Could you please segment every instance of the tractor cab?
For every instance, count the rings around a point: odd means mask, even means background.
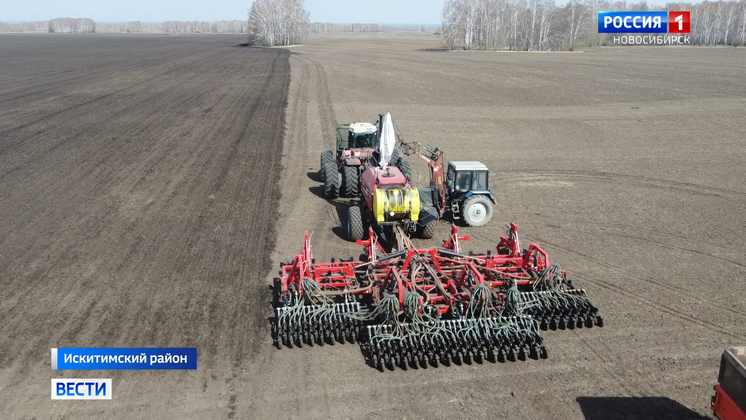
[[[472,161],[455,161],[449,163],[446,180],[447,188],[449,196],[453,197],[463,195],[469,192],[478,193],[489,193],[489,170],[485,165],[480,162]]]
[[[475,161],[453,161],[448,164],[446,179],[447,200],[454,219],[463,219],[471,226],[482,226],[490,220],[495,201],[489,187],[489,170],[483,163]]]
[[[368,149],[377,147],[377,141],[376,128],[374,125],[366,123],[355,123],[350,126],[348,137],[348,148],[353,149]]]
[[[377,127],[369,123],[351,123],[353,124],[339,126],[337,130],[337,152],[338,158],[366,158],[378,145]]]

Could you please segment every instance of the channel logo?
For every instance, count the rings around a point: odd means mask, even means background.
[[[112,399],[112,379],[79,379],[57,378],[51,380],[51,398],[61,400],[61,399],[74,400],[98,400],[103,399],[108,400]]]
[[[690,33],[690,11],[649,11],[645,12],[641,11],[626,11],[622,12],[598,12],[598,33]]]
[[[690,11],[670,11],[669,14],[669,33],[691,33]]]

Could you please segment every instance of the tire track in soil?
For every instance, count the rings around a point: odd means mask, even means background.
[[[592,279],[574,274],[573,277],[580,280],[598,285],[604,288],[615,292],[629,298],[633,301],[641,301],[665,313],[707,329],[711,329],[729,337],[737,339],[742,339],[746,336],[723,328],[719,325],[687,314],[676,309],[646,298],[640,293],[636,293],[611,282],[597,279]],[[636,278],[644,282],[651,282],[657,285],[659,282],[637,275],[625,269],[584,254],[550,242],[537,238],[539,242],[581,257],[598,265],[617,272],[621,274]],[[742,312],[721,306],[715,305],[720,309],[725,309],[738,314]],[[672,288],[671,290],[681,293],[680,289]]]
[[[292,53],[292,57],[300,66],[300,76],[298,80],[297,94],[291,104],[287,103],[286,120],[290,118],[292,126],[286,126],[286,132],[287,140],[283,148],[284,159],[282,163],[284,176],[290,178],[305,176],[302,171],[309,160],[306,148],[302,146],[305,142],[307,127],[306,111],[307,107],[310,73],[307,62],[299,57],[298,53]],[[267,346],[267,339],[270,324],[262,316],[262,324],[257,326],[257,334],[264,340],[257,340],[257,345],[263,346],[257,350],[265,355],[266,359],[259,364],[251,372],[251,379],[257,389],[273,389],[277,375],[283,375],[285,371],[272,368],[276,363],[274,346]],[[283,231],[285,216],[294,213],[298,200],[287,200],[287,196],[293,196],[304,193],[301,186],[297,191],[281,190],[280,202],[283,207],[279,210],[281,216],[277,229],[278,233]],[[271,293],[267,293],[268,285],[263,285],[260,295],[265,298],[257,303],[267,317],[272,316],[271,310],[272,306]],[[284,365],[281,369],[286,368],[289,374],[299,375],[299,368],[296,364],[297,358],[293,358],[293,366]],[[257,413],[261,407],[257,407],[257,399],[251,399],[248,403],[247,412]],[[296,399],[291,411],[296,415],[301,414],[302,410]],[[294,380],[290,386],[294,389],[293,394],[299,394],[300,381]],[[274,278],[277,273],[273,270],[277,266],[274,262],[267,277]],[[275,254],[274,260],[281,257]]]
[[[317,92],[320,92],[319,103],[319,116],[321,124],[323,137],[325,142],[330,142],[335,138],[334,127],[336,127],[337,123],[329,91],[326,73],[322,65],[318,61],[303,57],[314,65],[317,75]]]
[[[361,121],[352,106],[348,99],[344,89],[338,89],[337,92],[339,94],[342,103],[347,110],[349,114],[353,121]],[[317,71],[322,75],[324,80],[328,80],[327,76],[326,71],[321,63],[317,60],[313,59],[309,57],[304,57],[308,60],[313,63],[316,67]],[[329,93],[328,86],[326,86],[327,98],[326,98],[329,107],[333,109],[332,105],[331,98]],[[338,123],[340,121],[336,119],[336,115],[332,109],[332,114],[335,115],[335,128]],[[331,134],[333,138],[335,138],[336,132]]]
[[[291,88],[293,98],[288,108],[289,123],[287,137],[287,144],[284,148],[283,167],[282,215],[284,220],[292,220],[318,218],[322,220],[329,218],[329,223],[321,222],[321,230],[311,225],[295,226],[290,222],[281,221],[278,227],[279,232],[288,236],[281,241],[283,250],[273,254],[274,266],[281,261],[287,261],[297,248],[300,229],[307,228],[313,233],[312,243],[325,244],[340,240],[326,224],[339,225],[339,220],[334,213],[335,206],[332,202],[314,196],[310,218],[309,210],[297,196],[309,196],[307,171],[318,166],[318,154],[332,141],[331,134],[335,120],[326,78],[320,64],[311,60],[299,53],[293,53],[291,66],[299,70],[295,88]],[[263,389],[275,389],[279,386],[287,387],[288,397],[285,401],[285,413],[292,417],[303,417],[312,412],[323,417],[331,416],[328,403],[329,389],[325,383],[316,381],[311,366],[317,363],[318,353],[311,348],[276,350],[269,340],[269,328],[265,325],[262,337],[266,337],[263,364],[251,373],[252,381]],[[265,409],[259,401],[250,401],[247,412],[260,413]],[[318,127],[308,121],[308,113],[317,113],[319,120]],[[267,277],[267,284],[277,275],[274,269]],[[278,382],[278,377],[293,378],[290,382]],[[266,308],[271,308],[269,296],[264,304]],[[309,388],[313,383],[314,389]]]
[[[281,159],[285,132],[284,128],[290,76],[289,59],[290,52],[286,50],[279,54],[272,64],[271,76],[275,78],[282,77],[281,87],[282,95],[274,93],[264,95],[271,98],[271,106],[259,109],[264,111],[262,121],[273,121],[266,128],[277,132],[271,148],[272,156],[276,157],[270,170],[260,170],[248,179],[260,180],[269,176],[275,179],[271,184],[266,182],[262,197],[272,197],[268,200],[268,208],[272,209],[267,221],[254,224],[253,230],[261,231],[260,243],[263,247],[263,257],[262,261],[266,269],[252,274],[256,277],[257,283],[247,292],[252,298],[249,302],[249,307],[253,309],[253,322],[251,326],[256,335],[266,333],[267,327],[266,307],[267,298],[266,286],[263,282],[265,274],[272,265],[271,254],[276,244],[276,235],[277,229],[276,222],[279,218],[280,186],[279,178],[282,170]],[[239,369],[245,356],[251,360],[261,351],[264,340],[250,340],[244,348],[236,356],[234,367]],[[243,130],[244,134],[251,126],[246,124]],[[282,70],[278,72],[278,61],[281,61]],[[261,137],[255,140],[263,141]]]
[[[643,237],[620,234],[605,233],[606,236],[623,238],[628,239],[632,239],[636,241],[643,242],[659,246],[659,247],[691,253],[699,256],[706,257],[718,260],[741,267],[746,268],[746,264],[735,261],[716,255],[706,252],[688,248],[668,244]],[[745,313],[739,313],[742,315],[746,315],[746,311]]]
[[[336,143],[336,128],[339,123],[334,108],[330,94],[327,75],[323,65],[317,60],[304,56],[303,58],[313,65],[317,75],[317,92],[320,92],[318,105],[323,139],[325,145],[332,145],[332,151]],[[337,200],[326,200],[331,205],[324,208],[326,219],[338,227],[344,226],[347,220],[347,208],[351,203],[345,202]],[[337,240],[333,231],[329,231],[322,234],[322,239],[325,243],[328,240]],[[351,107],[345,102],[346,105],[352,113]]]
[[[708,186],[686,182],[666,180],[633,175],[592,171],[558,170],[517,170],[509,172],[495,171],[496,179],[503,180],[519,181],[534,177],[550,177],[554,180],[559,179],[571,181],[580,181],[603,182],[617,181],[621,183],[671,191],[682,192],[695,195],[724,198],[741,201],[746,201],[746,192]]]
[[[586,255],[569,250],[556,244],[547,242],[543,239],[535,238],[540,242],[574,254],[579,255],[598,264],[604,264],[618,272],[626,274],[639,280],[646,283],[652,283],[662,288],[673,292],[678,295],[686,296],[695,299],[700,297],[687,291],[688,290],[668,284],[651,276],[645,276],[624,268],[610,264]],[[701,256],[712,258],[741,267],[746,267],[746,264],[741,263],[719,256],[694,249],[676,246],[638,236],[634,236],[621,234],[611,234],[607,232],[597,232],[597,234],[628,239],[632,239],[639,242],[645,242],[665,248],[688,252]],[[718,309],[721,309],[746,318],[746,312],[725,306],[717,305]],[[547,225],[547,222],[539,223],[532,222],[531,224],[542,224]],[[625,229],[632,229],[623,225],[617,225]],[[675,235],[668,235],[672,237],[686,239]],[[595,225],[606,227],[602,222]],[[643,233],[646,229],[637,229]],[[588,221],[586,224],[595,224]]]
[[[572,332],[576,338],[582,342],[594,357],[598,363],[597,364],[606,375],[614,381],[626,394],[626,395],[631,397],[636,396],[636,391],[626,385],[627,381],[613,369],[609,369],[607,366],[607,360],[601,355],[605,353],[609,355],[614,354],[607,348],[604,349],[607,351],[602,351],[596,348],[596,346],[590,342],[592,341],[584,338],[573,329]]]
[[[320,65],[299,53],[293,53],[291,66],[298,65],[300,72],[297,88],[293,91],[295,97],[289,106],[287,114],[291,121],[288,130],[287,144],[284,149],[284,185],[281,214],[285,216],[292,215],[297,218],[308,210],[297,207],[303,203],[294,197],[310,194],[306,188],[307,169],[318,165],[316,157],[320,152],[315,145],[320,134],[323,146],[330,142],[331,130],[335,122],[326,78]],[[325,384],[321,384],[321,389],[308,390],[309,384],[312,380],[310,366],[314,365],[314,352],[303,349],[293,349],[277,350],[265,339],[265,348],[258,350],[266,353],[264,362],[252,374],[253,381],[263,389],[276,389],[278,376],[293,377],[292,382],[282,385],[288,387],[288,395],[294,396],[286,400],[286,414],[295,417],[302,417],[312,411],[325,413],[329,416],[329,410],[325,398],[317,399],[313,407],[308,404],[308,395],[317,393],[328,394]],[[311,86],[316,90],[314,98],[318,101],[319,136],[309,132],[310,128],[307,117],[309,111],[308,106]],[[337,240],[331,229],[313,230],[313,243],[322,244]],[[295,230],[281,221],[277,231],[291,235],[289,239],[294,244],[299,236]],[[318,197],[314,197],[321,211],[333,211],[334,206],[330,202]],[[275,252],[273,268],[281,261],[287,261],[290,255],[281,255]],[[247,412],[261,412],[263,408],[257,406],[258,402],[250,401]],[[262,338],[268,337],[269,328],[265,318],[262,328]],[[293,351],[292,360],[285,360],[286,355],[277,353]],[[267,298],[263,304],[265,308],[271,308],[271,299]],[[276,277],[274,269],[266,276],[270,279]],[[335,216],[334,224],[339,223]],[[299,183],[295,179],[304,179]],[[277,362],[279,356],[283,361]],[[313,226],[306,226],[309,230]],[[268,284],[263,287],[267,290]],[[277,363],[283,366],[278,368]]]
[[[617,362],[611,362],[615,365],[609,368],[603,355],[605,354],[611,359],[615,353],[603,340],[597,337],[589,339],[583,338],[581,334],[576,330],[572,330],[573,335],[583,343],[597,361],[597,366],[621,388],[629,398],[629,405],[636,408],[635,412],[647,412],[651,407],[640,398],[634,397],[654,397],[666,394],[647,378],[634,369],[623,371],[636,377],[637,381],[632,383],[615,369]],[[655,415],[650,414],[652,418],[659,418],[666,413],[660,412]]]
[[[631,389],[624,385],[627,382],[622,375],[618,374],[616,369],[609,369],[606,367],[607,361],[604,357],[604,354],[608,356],[610,362],[616,366],[618,362],[613,360],[617,350],[610,348],[602,337],[595,335],[588,339],[584,338],[580,331],[574,329],[569,331],[586,346],[597,359],[604,364],[602,368],[608,375],[616,379],[621,387],[627,391],[629,396],[635,396]],[[645,384],[649,396],[660,395],[659,388],[649,382],[649,378],[644,377],[638,372],[634,371],[632,374],[638,378],[640,384]]]
[[[316,88],[318,104],[318,111],[322,140],[324,149],[318,150],[319,155],[322,150],[334,149],[336,138],[335,129],[337,125],[337,121],[328,87],[328,82],[323,65],[317,61],[302,55],[298,55],[297,58],[314,68],[316,80]],[[339,227],[342,223],[342,218],[339,213],[342,204],[333,200],[326,200],[329,205],[325,206],[323,210],[327,220]],[[331,231],[325,230],[319,233],[314,232],[315,237],[321,236],[321,242],[325,242],[328,240],[335,240],[335,234]],[[314,160],[309,158],[306,162],[314,162]],[[318,197],[322,200],[326,199]]]
[[[654,229],[639,227],[643,225],[631,225],[608,222],[596,222],[584,220],[568,219],[555,219],[555,221],[550,223],[542,219],[537,219],[525,218],[525,223],[532,225],[539,225],[551,227],[551,226],[574,225],[593,226],[603,228],[612,228],[624,231],[634,231],[645,235],[654,237],[661,236],[685,241],[690,243],[695,241],[693,238],[660,231]],[[726,247],[721,244],[704,241],[698,237],[695,242],[718,248],[728,249],[731,247]],[[703,253],[703,255],[721,259],[724,261],[738,265],[742,265],[740,263],[717,256]],[[685,248],[678,248],[687,251],[695,252],[697,251]],[[643,240],[647,239],[639,238]]]

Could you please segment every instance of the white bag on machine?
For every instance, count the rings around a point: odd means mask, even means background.
[[[380,163],[380,168],[385,169],[391,162],[391,158],[395,149],[396,143],[396,134],[391,116],[389,112],[387,112],[381,125],[382,129],[380,135],[379,150],[381,158]]]

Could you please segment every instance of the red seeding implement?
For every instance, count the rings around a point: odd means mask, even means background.
[[[712,398],[711,408],[716,417],[721,420],[746,420],[746,347],[736,347],[724,350],[721,360],[720,368],[718,378],[718,384],[714,387],[716,394]]]
[[[602,326],[602,318],[583,290],[574,288],[564,271],[550,262],[547,253],[534,243],[522,250],[515,225],[510,223],[507,236],[501,237],[495,253],[468,255],[461,252],[461,242],[470,238],[459,235],[457,226],[453,225],[451,235],[440,248],[417,249],[407,242],[401,250],[386,254],[371,230],[369,239],[356,241],[365,249],[366,261],[315,263],[307,231],[303,249],[291,264],[282,265],[275,287],[276,304],[273,334],[277,347],[359,341],[368,363],[377,368],[411,365],[433,365],[487,360],[498,361],[532,358],[545,358],[547,354],[539,330]]]

